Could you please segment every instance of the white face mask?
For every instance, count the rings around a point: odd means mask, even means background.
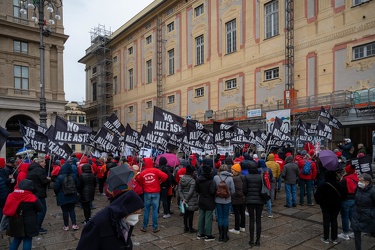
[[[358,182],[358,187],[364,189],[362,188],[366,187],[366,184],[362,182]]]
[[[138,223],[139,219],[139,214],[132,214],[130,215],[123,220],[127,223],[127,224],[131,226],[135,226]]]

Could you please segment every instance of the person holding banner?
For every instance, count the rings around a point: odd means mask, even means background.
[[[14,189],[16,184],[17,176],[17,170],[16,172],[14,168],[15,166],[15,160],[12,156],[11,158],[7,159],[7,162],[5,167],[6,175],[9,176],[10,181],[7,181],[8,193],[14,192],[13,191]]]

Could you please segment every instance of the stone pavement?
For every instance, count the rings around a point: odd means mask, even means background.
[[[253,247],[256,249],[275,249],[279,250],[288,249],[302,250],[315,249],[329,249],[350,250],[354,249],[354,239],[347,241],[339,239],[339,245],[327,244],[320,241],[323,231],[322,223],[322,218],[319,206],[298,206],[295,208],[285,208],[285,195],[283,187],[281,192],[277,193],[277,197],[273,211],[274,218],[268,218],[265,210],[263,210],[261,243],[261,247]],[[174,213],[171,218],[163,219],[161,213],[159,219],[159,226],[161,230],[156,233],[152,233],[149,225],[148,232],[144,233],[140,231],[142,224],[143,217],[140,217],[140,221],[136,226],[133,232],[133,241],[135,250],[142,249],[152,250],[163,249],[174,249],[178,250],[187,249],[249,249],[248,240],[249,242],[248,219],[247,222],[246,232],[238,235],[229,233],[230,239],[227,243],[219,242],[216,238],[215,241],[208,242],[196,239],[196,234],[183,233],[183,217],[179,215],[179,210],[173,198],[172,210]],[[57,207],[55,198],[52,190],[48,190],[48,195],[47,202],[48,206],[47,213],[43,226],[48,230],[47,234],[41,235],[33,238],[33,249],[38,250],[50,250],[57,249],[61,250],[70,249],[75,249],[79,239],[83,225],[83,211],[78,207],[76,208],[77,222],[81,228],[76,231],[62,231],[63,224],[61,208]],[[362,237],[362,250],[375,249],[375,238],[364,235]],[[97,194],[94,203],[96,209],[92,210],[94,214],[107,205],[106,197]],[[0,249],[9,249],[11,238],[1,232]],[[213,222],[213,235],[218,238],[217,222]],[[230,228],[234,227],[234,216],[230,214]],[[195,212],[194,225],[197,229],[198,216],[198,212]],[[341,220],[339,216],[339,232],[341,232]]]

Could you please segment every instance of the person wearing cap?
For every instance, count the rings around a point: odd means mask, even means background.
[[[9,223],[7,233],[8,236],[14,237],[9,249],[18,249],[19,245],[23,242],[23,249],[32,250],[32,237],[39,235],[38,217],[37,213],[43,210],[43,206],[39,199],[33,194],[34,188],[33,182],[27,179],[23,179],[19,184],[17,188],[13,192],[8,195],[3,211],[4,215],[9,216]],[[18,225],[12,218],[21,214],[22,212],[22,216],[23,230]]]
[[[241,232],[245,232],[245,214],[246,206],[245,202],[246,200],[243,191],[244,176],[241,173],[241,168],[240,164],[234,164],[231,169],[232,170],[233,180],[235,188],[235,192],[232,196],[232,205],[234,213],[235,221],[235,223],[234,228],[229,230],[230,233],[238,234]]]
[[[355,242],[355,246],[356,250],[361,250],[361,233],[369,233],[373,236],[375,236],[375,188],[372,182],[372,178],[368,173],[364,173],[359,176],[358,187],[355,196],[355,204],[352,217],[351,223],[354,234]]]
[[[341,208],[340,212],[341,216],[343,232],[338,235],[338,237],[345,240],[349,240],[350,236],[354,238],[354,234],[349,234],[349,223],[351,220],[354,207],[355,200],[354,199],[357,186],[359,180],[358,175],[355,171],[355,167],[348,163],[345,168],[345,173],[340,180],[340,184],[345,193],[345,195],[341,203]]]
[[[344,144],[340,143],[338,144],[338,148],[342,150],[342,154],[346,159],[347,160],[351,159],[353,156],[351,151],[354,151],[353,143],[352,143],[350,138],[345,138],[344,140]]]

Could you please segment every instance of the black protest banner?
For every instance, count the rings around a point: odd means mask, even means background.
[[[306,123],[306,129],[308,134],[311,135],[315,135],[317,132],[317,124]]]
[[[250,129],[249,127],[246,133],[248,137],[249,143],[250,144],[256,145],[257,143],[257,141],[256,141],[254,132],[250,130]]]
[[[20,131],[24,141],[26,147],[32,149],[37,152],[44,153],[48,153],[48,146],[47,148],[48,140],[48,136],[43,133],[35,130],[35,129],[28,127],[25,126],[20,123],[19,122],[20,127]]]
[[[291,136],[289,127],[289,123],[283,123],[282,119],[276,116],[275,119],[273,128],[272,133],[273,138],[280,141],[291,141]]]
[[[133,130],[129,124],[127,124],[125,130],[124,140],[127,145],[136,149],[138,149],[141,147],[140,143],[142,143],[138,140],[139,138],[139,134],[137,131]]]
[[[213,131],[214,139],[215,143],[222,142],[224,142],[233,138],[235,133],[235,125],[227,123],[215,122],[213,122]]]
[[[168,133],[167,135],[169,139],[168,141],[167,148],[168,150],[172,151],[179,148],[183,139],[184,135],[183,133],[177,134],[172,133]]]
[[[189,141],[197,141],[199,140],[204,129],[203,125],[198,121],[196,120],[192,120],[188,119],[186,125],[186,130],[187,136]]]
[[[29,120],[26,121],[26,126],[34,129],[37,131],[44,133],[46,133],[48,129],[31,121]]]
[[[146,143],[145,139],[146,140],[147,131],[147,127],[146,125],[142,125],[142,128],[140,133],[139,134],[139,141],[143,143]]]
[[[258,129],[256,133],[255,134],[255,139],[259,145],[260,144],[264,149],[266,147],[267,143],[267,135],[266,135],[263,133]]]
[[[111,153],[118,151],[119,143],[119,137],[118,135],[113,133],[102,127],[95,136],[94,141],[103,147],[104,152]]]
[[[230,143],[233,144],[237,145],[241,147],[243,147],[245,144],[250,143],[248,136],[244,130],[239,128],[236,128],[234,133],[234,137],[232,139],[231,137]]]
[[[341,121],[340,123],[336,118],[335,118],[326,110],[325,110],[323,106],[321,106],[320,115],[320,116],[328,119],[328,125],[334,127],[336,129],[338,129],[342,127]]]
[[[5,143],[7,138],[10,136],[10,133],[4,128],[0,126],[0,151],[1,149]]]
[[[266,140],[267,146],[275,146],[279,147],[283,146],[286,142],[287,141],[281,140],[277,137],[275,137],[270,133],[269,133]]]
[[[89,142],[88,146],[89,146],[100,152],[105,152],[103,146],[99,144],[94,141],[95,139],[95,137],[97,133],[93,132],[91,132],[89,136]]]
[[[70,122],[63,118],[58,116],[56,116],[55,127],[53,139],[53,141],[57,142],[61,142],[77,144],[89,144],[89,138],[91,131],[92,133],[92,128],[72,122]]]
[[[316,136],[321,140],[328,139],[328,140],[332,140],[332,132],[331,128],[327,125],[320,121],[318,121],[317,132]]]
[[[351,159],[351,164],[356,167],[356,172],[361,174],[366,173],[370,175],[372,179],[374,178],[372,170],[372,165],[371,167],[372,162],[371,155],[366,155],[364,156],[359,158],[355,158]]]
[[[73,151],[67,143],[55,142],[53,140],[54,129],[55,129],[53,125],[52,125],[46,130],[45,134],[47,135],[48,139],[48,152],[51,154],[53,154],[63,158],[66,159],[73,153]]]
[[[186,128],[187,138],[188,142],[191,147],[197,147],[195,148],[210,150],[215,148],[213,141],[213,137],[211,132],[203,127],[203,126],[199,121],[195,120],[187,120]]]
[[[110,131],[114,132],[115,133],[120,136],[125,131],[125,127],[124,126],[118,118],[116,114],[114,113],[112,113],[108,118],[106,121],[103,125],[103,127],[104,127]]]
[[[153,121],[154,127],[154,131],[156,131],[168,133],[183,133],[183,129],[184,118],[183,118],[172,113],[164,110],[155,106],[154,105]]]

